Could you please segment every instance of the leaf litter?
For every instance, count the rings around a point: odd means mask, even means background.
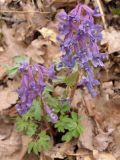
[[[56,159],[54,158],[64,159],[68,157],[76,158],[76,160],[111,160],[120,159],[120,125],[119,127],[120,121],[120,48],[119,44],[120,38],[120,31],[110,26],[108,29],[103,31],[103,35],[104,39],[100,47],[107,46],[109,59],[105,63],[105,69],[101,69],[98,77],[102,84],[98,91],[98,96],[94,99],[83,89],[81,93],[77,89],[73,98],[72,105],[74,109],[78,111],[78,113],[81,117],[81,120],[84,127],[84,132],[77,142],[73,143],[71,142],[67,144],[66,143],[56,144],[52,150],[40,155],[40,159]],[[76,4],[76,0],[65,1],[67,0],[58,0],[51,1],[47,0],[43,1],[25,1],[21,0],[17,1],[11,0],[2,0],[0,3],[4,12],[0,13],[1,22],[0,23],[1,28],[0,39],[0,85],[0,109],[1,117],[4,117],[4,110],[7,113],[11,113],[18,99],[18,97],[15,91],[19,85],[19,83],[16,77],[9,79],[3,66],[6,64],[12,65],[14,56],[27,55],[33,62],[48,66],[49,65],[60,56],[60,52],[59,45],[56,40],[57,30],[57,21],[55,18],[60,9],[63,8],[69,10]],[[15,130],[14,126],[10,124],[2,123],[3,120],[0,120],[1,125],[0,132],[0,159],[7,160],[15,159],[23,160],[27,150],[27,144],[29,140],[25,137],[21,137]],[[56,93],[61,92],[61,88],[57,87]]]

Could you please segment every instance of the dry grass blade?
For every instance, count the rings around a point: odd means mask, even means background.
[[[20,14],[29,13],[36,13],[47,14],[51,12],[46,12],[36,11],[30,10],[26,11],[22,11],[10,10],[0,10],[0,13],[16,13]]]
[[[103,25],[105,29],[107,29],[107,25],[105,17],[103,10],[102,5],[100,0],[96,0],[98,6],[101,14],[102,16]]]

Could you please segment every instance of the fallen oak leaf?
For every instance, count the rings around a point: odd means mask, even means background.
[[[13,104],[15,104],[18,98],[18,96],[16,92],[11,90],[10,88],[6,88],[6,89],[0,91],[0,100],[1,98],[0,105],[0,111],[2,111],[8,108]]]
[[[0,80],[4,78],[3,77],[6,75],[6,71],[4,67],[0,66]]]
[[[83,159],[86,160],[94,160],[92,159],[88,156],[87,156]]]
[[[13,127],[14,126],[9,123],[5,123],[3,119],[0,119],[0,141],[3,140],[7,139],[11,134]]]
[[[116,160],[116,159],[113,155],[109,153],[106,153],[102,152],[104,153],[100,153],[96,150],[93,150],[93,155],[95,159],[96,160]]]
[[[1,52],[3,53],[0,53],[0,80],[2,80],[6,74],[6,70],[4,66],[5,66],[5,64],[11,65],[12,63],[12,58],[10,58],[5,52]]]
[[[34,29],[38,27],[42,27],[44,26],[48,23],[48,19],[46,17],[47,13],[48,15],[47,11],[45,14],[45,12],[42,14],[43,13],[38,10],[37,11],[35,5],[32,5],[34,4],[30,1],[29,1],[26,3],[25,4],[22,0],[21,2],[21,6],[23,10],[25,18],[29,23],[27,24],[31,25]]]
[[[29,142],[31,141],[29,137],[27,136],[22,135],[21,138],[22,143],[21,147],[19,151],[14,153],[10,156],[9,156],[4,160],[23,160],[25,155],[27,151]]]
[[[53,159],[56,158],[62,159],[66,157],[68,149],[71,149],[73,144],[74,143],[67,142],[62,143],[58,144],[50,150],[45,152],[44,151],[44,155],[49,157]]]
[[[79,143],[80,143],[82,147],[87,149],[92,150],[94,149],[93,142],[93,126],[92,119],[89,117],[88,116],[85,112],[86,111],[82,111],[81,113],[80,109],[78,114],[81,116],[82,116],[81,123],[82,126],[84,126],[84,130],[79,139]]]
[[[107,30],[105,30],[101,33],[103,34],[103,39],[101,43],[104,44],[107,42],[108,42],[108,52],[111,53],[115,52],[120,51],[120,31],[115,30],[113,27],[111,27]]]
[[[52,29],[48,29],[50,28],[43,27],[43,28],[38,30],[42,35],[44,38],[49,40],[55,43],[56,44],[58,44],[58,42],[56,38],[57,37],[57,33]]]
[[[7,139],[3,141],[4,140],[0,140],[0,159],[3,160],[10,160],[9,156],[10,156],[21,149],[22,143],[21,137],[20,134],[17,133],[15,129],[15,126],[14,129],[13,128],[11,136]]]
[[[11,58],[16,56],[21,55],[25,53],[25,46],[21,43],[17,41],[16,40],[14,36],[13,37],[15,30],[14,32],[14,28],[9,29],[5,24],[2,26],[2,31],[5,43],[6,43],[5,50],[6,54]]]
[[[98,151],[102,151],[106,150],[108,146],[112,141],[112,137],[109,136],[109,133],[99,133],[98,135],[94,137],[93,142],[94,146]]]
[[[48,46],[49,44],[49,42],[48,42],[43,39],[38,38],[38,39],[33,40],[30,45],[26,48],[26,55],[34,61],[34,62],[42,64],[44,63],[44,60],[43,55],[46,54],[46,49],[42,49],[45,48],[42,46]]]
[[[16,93],[19,84],[15,81],[12,82],[8,81],[8,87],[4,88],[1,88],[0,91],[0,101],[1,99],[0,104],[0,112],[2,112],[4,110],[9,109],[7,108],[11,107],[11,105],[15,104],[18,99],[18,96],[17,91]]]

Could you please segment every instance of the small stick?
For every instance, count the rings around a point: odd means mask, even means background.
[[[0,20],[5,20],[6,21],[19,23],[24,22],[26,22],[26,20],[20,20],[14,19],[7,17],[0,16]]]
[[[102,14],[102,18],[101,16],[103,22],[104,28],[107,29],[107,26],[105,17],[102,7],[100,0],[96,0],[98,6],[101,14]]]
[[[35,11],[30,11],[32,10],[26,11],[20,11],[6,10],[0,10],[0,13],[17,13],[21,14],[28,13],[35,13],[46,14],[51,12],[47,12]]]

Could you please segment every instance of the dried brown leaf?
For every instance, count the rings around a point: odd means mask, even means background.
[[[73,108],[77,107],[79,103],[80,103],[82,98],[80,90],[76,90],[71,104],[73,107]]]
[[[40,28],[44,26],[48,23],[48,19],[46,18],[44,12],[43,14],[38,10],[37,10],[35,5],[32,5],[34,4],[30,1],[29,1],[26,3],[25,3],[21,1],[21,6],[23,10],[23,13],[25,11],[24,15],[26,20],[27,20],[29,25],[31,25],[34,29],[38,27],[40,27]],[[39,12],[36,12],[37,11]]]
[[[60,56],[60,48],[58,46],[54,45],[51,43],[50,43],[47,48],[47,51],[45,55],[44,54],[44,59],[47,64],[50,65],[51,65],[51,63],[56,61]]]
[[[7,28],[7,26],[5,25],[2,26],[2,31],[4,38],[4,40],[6,44],[5,50],[6,54],[10,57],[12,57],[24,54],[25,52],[25,48],[21,43],[17,42],[13,35],[14,35],[14,29]]]
[[[115,30],[113,27],[111,27],[107,30],[104,30],[103,33],[103,39],[102,44],[108,42],[109,47],[108,48],[108,52],[111,53],[115,52],[120,51],[120,44],[119,46],[120,42],[120,31]]]
[[[5,64],[6,65],[11,65],[12,63],[12,58],[4,52],[1,52],[0,55],[0,80],[2,80],[6,74]]]
[[[92,159],[88,156],[87,156],[83,158],[85,159],[83,160],[94,160]]]
[[[17,94],[16,90],[18,86],[17,82],[13,81],[14,82],[9,82],[8,85],[8,87],[3,89],[1,87],[0,94],[0,100],[1,98],[0,105],[0,112],[4,110],[9,108],[12,104],[15,104],[18,98],[18,94]]]
[[[76,4],[76,0],[52,0],[50,4],[56,8],[59,8],[64,6],[68,6],[69,5],[70,6],[74,4]],[[45,0],[48,1],[48,5],[49,4],[49,0]]]
[[[62,158],[66,157],[67,151],[71,149],[73,147],[72,144],[73,143],[60,143],[62,144],[57,144],[56,146],[52,148],[52,150],[45,152],[44,151],[45,156],[47,156],[53,159],[55,158],[64,159]]]
[[[76,160],[82,160],[86,157],[92,158],[91,157],[91,151],[87,150],[89,149],[78,148],[77,152],[75,152],[77,153],[73,155],[76,156]]]
[[[22,135],[21,140],[22,138],[22,148],[21,146],[20,151],[13,154],[6,159],[7,160],[23,160],[23,158],[25,155],[27,151],[29,142],[30,142],[30,138],[27,136]]]
[[[108,94],[106,94],[103,90],[103,93],[95,98],[93,99],[94,98],[88,99],[86,96],[85,99],[86,105],[88,110],[90,114],[90,116],[92,116],[95,120],[96,121],[99,123],[102,129],[106,129],[105,128],[109,130],[109,129],[114,128],[120,123],[120,97],[118,96],[119,97],[114,97],[111,99],[110,100]]]
[[[60,96],[64,94],[63,93],[65,89],[61,87],[57,86],[54,91],[54,93],[56,96]]]
[[[39,39],[39,38],[31,42],[31,44],[27,47],[26,51],[26,55],[31,58],[32,58],[32,60],[36,63],[38,63],[43,64],[44,62],[44,60],[42,56],[45,54],[46,54],[46,48],[49,44],[49,42],[44,40],[45,39]]]
[[[103,122],[104,126],[104,127],[111,128],[115,128],[120,122],[120,98],[119,96],[111,99],[107,102],[105,104],[103,110],[104,108],[103,112],[104,110],[104,124]]]
[[[93,144],[93,124],[91,119],[83,110],[82,114],[80,111],[79,113],[80,117],[81,115],[82,117],[81,123],[83,127],[84,125],[84,130],[83,135],[82,133],[79,139],[79,141],[81,145],[81,146],[87,149],[92,150],[94,149]]]
[[[7,123],[5,123],[1,118],[0,123],[0,140],[4,140],[8,138],[11,134],[13,127],[11,124]]]
[[[44,38],[53,42],[56,44],[58,43],[57,38],[56,40],[57,34],[53,29],[48,29],[50,28],[43,27],[42,29],[38,30],[43,36]]]
[[[103,150],[107,149],[108,145],[112,142],[112,137],[110,137],[108,133],[99,133],[98,135],[94,137],[93,141],[95,149],[99,151],[105,151]]]
[[[0,80],[3,79],[4,75],[5,77],[6,72],[5,68],[1,66],[0,67]]]
[[[16,132],[15,128],[14,128],[10,137],[11,138],[9,138],[5,140],[4,141],[0,140],[0,159],[3,160],[10,160],[10,158],[9,157],[13,154],[21,149],[22,143],[20,135]]]
[[[93,155],[95,159],[96,160],[116,160],[114,156],[112,154],[108,153],[103,153],[105,152],[101,153],[100,153],[96,150],[93,151]]]
[[[108,149],[109,149],[109,150],[117,159],[118,160],[120,159],[120,125],[118,125],[114,131],[112,135],[113,137],[113,141]]]
[[[5,2],[5,0],[1,0],[0,3],[0,5],[3,5]]]

